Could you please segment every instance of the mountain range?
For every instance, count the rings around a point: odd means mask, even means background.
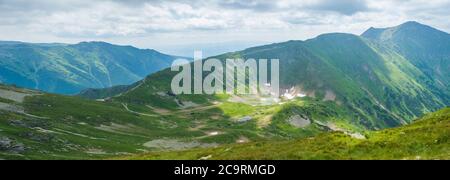
[[[450,38],[449,34],[416,22],[407,22],[396,27],[381,29],[370,28],[360,36],[351,34],[337,33],[326,34],[304,41],[292,41],[251,48],[241,51],[224,54],[213,58],[224,60],[228,58],[280,59],[280,79],[281,91],[294,96],[299,93],[324,101],[332,101],[343,106],[355,113],[353,122],[359,125],[373,129],[378,129],[406,124],[423,114],[435,111],[450,104],[450,77],[448,69],[450,69]],[[148,78],[140,83],[133,85],[144,84],[136,88],[131,96],[123,95],[142,103],[152,103],[151,92],[155,91],[144,83],[151,84],[158,80],[157,88],[161,91],[170,91],[169,86],[173,74],[167,69]],[[91,91],[84,96],[94,98],[102,98]],[[108,91],[97,90],[97,93],[104,94]],[[166,74],[161,76],[157,74]]]
[[[179,58],[177,57],[160,53],[154,50],[146,49],[139,49],[129,46],[120,46],[102,42],[84,42],[77,44],[62,44],[58,43],[46,44],[37,44],[18,42],[0,42],[0,82],[26,88],[41,90],[46,92],[62,94],[76,94],[83,90],[90,88],[105,88],[120,85],[127,85],[133,83],[142,79],[149,74],[153,73],[170,66],[173,60]]]
[[[214,57],[222,60],[229,58],[280,59],[280,68],[281,102],[262,103],[266,99],[260,96],[214,95],[176,95],[171,92],[170,86],[172,78],[177,73],[167,69],[160,70],[132,84],[100,89],[89,89],[76,96],[69,96],[8,86],[0,86],[0,158],[9,159],[93,159],[123,157],[127,159],[209,159],[260,159],[264,157],[271,159],[347,159],[355,157],[361,159],[379,158],[398,159],[421,157],[428,159],[448,159],[448,109],[433,113],[450,105],[449,80],[450,34],[416,22],[408,22],[395,27],[381,29],[371,28],[361,35],[338,33],[325,34],[305,41],[291,41],[261,46],[224,54]],[[287,151],[270,151],[271,156],[267,156],[267,150],[284,146]],[[217,155],[232,148],[238,155]],[[59,44],[46,44],[39,48],[68,46]],[[396,152],[391,156],[383,156],[384,152]],[[303,93],[306,97],[286,98],[297,95]],[[14,46],[15,42],[8,42],[6,46]],[[92,47],[81,52],[93,52]],[[426,114],[422,121],[413,122]],[[331,150],[336,147],[343,148],[337,151]],[[85,56],[90,53],[80,53]]]

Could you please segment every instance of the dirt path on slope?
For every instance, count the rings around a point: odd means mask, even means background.
[[[194,108],[189,109],[185,109],[178,111],[174,112],[177,113],[189,113],[193,112],[204,111],[212,109],[219,107],[220,104],[216,104],[214,105],[206,106],[202,106]]]
[[[126,109],[125,110],[131,113],[144,116],[153,117],[159,117],[158,115],[154,115],[150,114],[141,113],[134,111],[133,111],[129,109],[127,104],[123,103],[122,102],[122,106]]]

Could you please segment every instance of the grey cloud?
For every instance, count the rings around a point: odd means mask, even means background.
[[[277,4],[282,1],[255,0],[227,0],[223,1],[216,1],[218,5],[224,8],[233,9],[243,9],[252,10],[257,12],[270,11],[276,11],[280,12],[291,11],[315,11],[336,12],[340,14],[347,15],[352,15],[358,12],[362,12],[370,10],[367,4],[366,0],[327,0],[303,1],[290,1],[288,0],[284,2],[290,2],[291,6],[289,7],[281,7]]]
[[[312,17],[298,17],[294,15],[295,16],[287,16],[282,18],[284,21],[294,25],[307,25],[309,26],[322,25],[330,22],[325,22],[319,19]]]
[[[449,27],[448,21],[450,2],[438,1],[431,1],[427,2],[414,0],[382,0],[373,3],[366,0],[241,0],[93,0],[0,0],[0,34],[13,34],[16,30],[25,34],[27,30],[32,31],[33,36],[37,36],[41,33],[50,36],[55,36],[63,38],[72,36],[85,38],[94,37],[118,37],[143,36],[159,33],[164,34],[181,34],[196,31],[208,31],[221,30],[233,33],[241,33],[232,29],[254,29],[272,31],[270,28],[278,27],[295,29],[299,27],[309,27],[320,26],[327,27],[329,23],[340,24],[350,24],[354,26],[365,26],[377,21],[381,24],[397,19],[403,15],[405,19],[421,20],[425,19],[429,22],[435,22],[443,27]],[[4,27],[15,30],[8,30]],[[381,16],[386,18],[376,18]]]
[[[0,11],[5,12],[3,13],[14,12],[23,12],[40,11],[47,12],[60,11],[64,11],[82,8],[87,7],[93,3],[88,1],[68,0],[13,0],[0,0]]]
[[[137,6],[141,6],[145,4],[159,4],[165,1],[161,0],[104,0],[102,1],[107,1],[117,3],[128,6],[136,7]],[[169,1],[171,0],[167,0]]]
[[[225,8],[238,9],[244,9],[256,11],[270,11],[279,9],[277,3],[276,5],[276,1],[256,0],[244,0],[246,1],[238,0],[226,0],[224,1],[220,1],[219,0],[218,5]]]
[[[356,13],[361,12],[368,11],[369,9],[366,0],[318,0],[317,2],[306,6],[306,8],[313,10],[326,11],[330,11],[339,13],[345,15],[352,15]]]
[[[193,6],[204,6],[209,4],[207,3],[213,3],[216,1],[208,0],[199,1],[193,0],[100,0],[103,1],[107,1],[121,4],[127,6],[134,7],[138,7],[147,4],[153,5],[157,5],[165,3],[179,3],[188,5]]]

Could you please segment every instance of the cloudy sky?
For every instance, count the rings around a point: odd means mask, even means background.
[[[183,55],[189,55],[193,49],[203,49],[211,54],[239,49],[254,45],[291,40],[302,40],[312,38],[322,33],[335,32],[343,32],[359,34],[370,27],[385,27],[397,25],[403,22],[413,20],[450,32],[450,0],[314,0],[198,0],[56,0],[0,0],[0,40],[11,40],[31,42],[52,42],[75,43],[82,41],[105,41],[116,44],[131,45],[138,47],[155,49],[168,53]]]

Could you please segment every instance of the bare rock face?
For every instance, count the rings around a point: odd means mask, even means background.
[[[2,110],[12,112],[19,113],[23,114],[24,112],[24,111],[23,107],[11,104],[4,103],[0,102],[0,110]]]
[[[243,117],[237,120],[238,123],[244,123],[249,121],[252,120],[252,117],[248,116],[244,116],[246,117]]]
[[[213,143],[203,143],[196,141],[190,141],[186,142],[174,139],[157,139],[144,143],[143,146],[150,148],[161,150],[182,150],[194,148],[216,147],[219,144]]]
[[[22,143],[18,143],[11,139],[7,137],[0,137],[0,151],[10,152],[15,153],[20,153],[25,151],[25,147]]]
[[[10,139],[5,137],[1,137],[0,140],[0,150],[3,151],[10,147],[12,143],[12,139],[11,141]]]
[[[308,127],[311,123],[311,122],[308,118],[304,118],[299,115],[297,115],[290,117],[288,120],[288,122],[293,126],[299,128],[304,128]]]
[[[29,127],[28,124],[27,125],[24,121],[18,120],[10,120],[9,123],[10,125],[18,127],[24,127],[28,128]]]
[[[20,92],[16,92],[16,91],[0,89],[0,97],[6,99],[21,103],[22,103],[27,96],[31,96],[32,94]]]

